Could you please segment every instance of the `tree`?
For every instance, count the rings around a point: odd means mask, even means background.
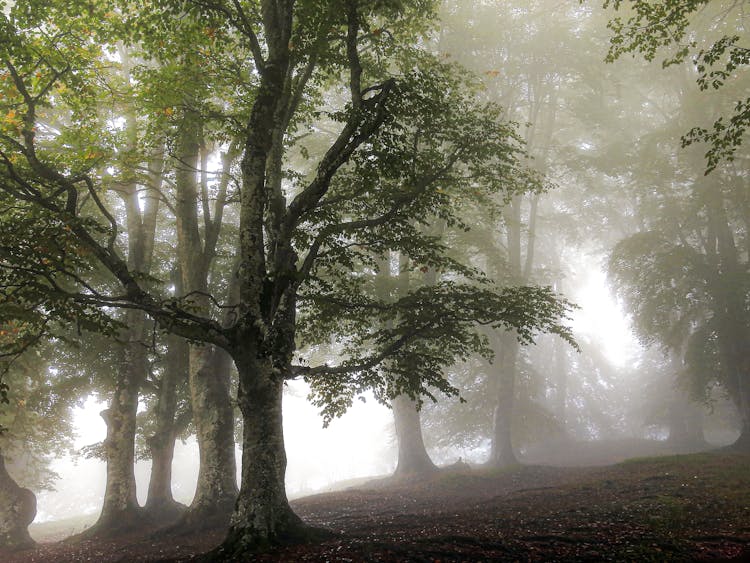
[[[165,331],[227,351],[238,371],[238,404],[244,421],[241,485],[227,537],[215,555],[229,560],[264,546],[307,538],[311,533],[290,508],[285,494],[281,399],[284,380],[302,375],[311,381],[330,413],[340,412],[360,390],[372,389],[384,399],[399,393],[421,394],[431,384],[450,390],[439,374],[441,366],[485,346],[473,329],[476,323],[513,328],[527,342],[538,329],[571,337],[560,321],[568,307],[547,288],[496,288],[457,263],[453,269],[463,276],[414,291],[389,305],[358,297],[359,278],[350,275],[355,262],[372,263],[359,248],[404,251],[422,263],[443,265],[443,248],[416,235],[409,225],[428,209],[438,209],[448,222],[457,222],[438,184],[421,182],[419,177],[446,175],[444,153],[435,147],[416,174],[405,160],[408,125],[416,116],[444,112],[442,95],[457,85],[451,71],[436,77],[413,69],[422,55],[407,46],[428,26],[432,8],[429,2],[382,4],[350,0],[326,4],[263,0],[258,13],[246,4],[217,2],[167,3],[152,12],[113,11],[105,3],[83,4],[88,14],[80,34],[46,32],[63,21],[76,23],[75,1],[44,8],[14,5],[2,19],[4,76],[3,113],[13,112],[12,124],[0,137],[4,194],[32,210],[44,213],[90,255],[107,279],[99,283],[77,275],[64,288],[55,282],[66,273],[55,269],[45,280],[44,290],[67,303],[99,309],[116,308],[145,312]],[[101,124],[92,124],[79,109],[98,83],[101,44],[106,44],[112,20],[130,30],[168,29],[158,40],[172,41],[182,21],[200,21],[203,36],[232,56],[245,81],[224,104],[245,119],[236,134],[243,151],[240,167],[237,301],[220,307],[231,310],[230,324],[196,307],[191,296],[174,296],[123,259],[119,224],[100,196],[102,168],[77,152],[60,138],[101,138]],[[284,183],[286,156],[295,134],[315,117],[307,108],[320,100],[321,88],[329,84],[347,88],[348,104],[329,113],[339,127],[334,141],[315,159],[309,176],[290,175],[295,181]],[[472,144],[457,147],[449,156],[461,163],[467,182],[482,169],[509,170],[517,166],[512,154],[487,152],[487,130],[471,136]],[[348,359],[337,366],[292,365],[299,336],[315,341],[329,334],[347,340]],[[60,134],[40,129],[40,109],[51,103],[67,106],[69,118]],[[394,360],[401,370],[380,370],[384,359]],[[401,358],[417,359],[406,376]],[[196,40],[198,58],[210,56]],[[221,303],[216,295],[208,296],[209,303]],[[249,98],[249,112],[240,111]]]
[[[559,105],[565,105],[566,88],[580,72],[576,64],[559,56],[569,48],[571,26],[579,20],[566,8],[546,2],[528,2],[522,7],[487,4],[444,2],[446,26],[441,34],[439,47],[447,56],[456,57],[483,77],[483,96],[502,105],[508,118],[526,124],[519,132],[528,152],[528,164],[538,175],[529,177],[527,186],[513,197],[503,209],[501,217],[479,220],[483,226],[494,220],[499,236],[487,231],[483,237],[494,242],[493,248],[485,250],[485,259],[493,270],[493,278],[509,285],[541,281],[548,283],[558,280],[543,279],[535,272],[549,257],[539,252],[539,242],[546,235],[538,227],[540,216],[551,207],[544,188],[551,183],[553,146],[571,141],[560,141]],[[511,333],[491,335],[495,357],[486,391],[496,398],[492,409],[493,429],[488,464],[496,466],[517,464],[512,439],[516,405],[519,400],[529,407],[533,402],[521,395],[517,386],[524,352]],[[577,49],[574,59],[579,62],[581,49]]]
[[[678,216],[684,223],[680,224],[673,221],[651,223],[648,229],[622,240],[613,250],[609,264],[610,275],[617,289],[632,309],[636,329],[645,343],[657,343],[666,351],[678,355],[686,365],[684,372],[696,398],[705,397],[713,382],[720,382],[734,400],[742,421],[741,435],[736,444],[737,448],[746,448],[748,441],[748,386],[750,379],[747,369],[748,318],[746,313],[747,263],[741,259],[737,249],[736,228],[731,224],[721,188],[705,179],[697,181],[688,197],[689,220],[685,220],[682,211]],[[682,202],[673,201],[673,205],[682,206]]]
[[[9,549],[17,549],[29,547],[35,543],[29,535],[27,527],[34,519],[36,515],[36,497],[30,489],[20,487],[10,475],[6,469],[5,458],[0,451],[0,498],[3,504],[0,510],[0,548]]]
[[[153,521],[168,522],[176,520],[186,507],[175,500],[172,493],[172,464],[176,439],[185,434],[192,417],[192,411],[187,404],[179,405],[181,395],[187,395],[186,387],[189,364],[189,353],[187,341],[177,336],[169,334],[166,339],[166,350],[163,356],[162,376],[158,379],[156,402],[149,411],[152,418],[147,428],[142,430],[142,434],[146,434],[146,445],[148,452],[143,456],[151,458],[152,464],[147,497],[144,510]],[[190,402],[184,399],[183,403]]]

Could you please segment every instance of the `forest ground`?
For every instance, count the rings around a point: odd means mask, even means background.
[[[483,468],[446,469],[429,478],[396,482],[387,479],[375,480],[346,490],[307,497],[293,502],[294,509],[309,523],[335,531],[337,536],[318,544],[289,547],[248,560],[259,561],[421,561],[669,561],[750,561],[750,455],[717,452],[631,459],[617,464],[580,467],[526,465],[500,471]],[[184,561],[215,546],[223,537],[221,529],[202,534],[155,539],[145,533],[110,541],[60,542],[42,543],[36,549],[0,557],[6,563],[84,561]],[[601,457],[581,452],[581,459],[601,463]],[[55,540],[60,531],[49,527],[46,541]]]

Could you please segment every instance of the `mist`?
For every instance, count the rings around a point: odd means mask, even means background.
[[[343,561],[657,559],[740,559],[750,554],[746,517],[750,476],[750,230],[748,27],[747,2],[557,2],[365,1],[162,2],[152,7],[127,1],[49,2],[47,8],[0,0],[0,557],[9,561],[280,560]]]

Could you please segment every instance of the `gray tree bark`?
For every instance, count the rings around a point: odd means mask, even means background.
[[[496,383],[496,398],[493,416],[493,429],[490,455],[486,465],[496,468],[506,467],[518,464],[518,460],[514,451],[512,439],[512,426],[514,413],[515,393],[516,367],[518,354],[520,347],[514,333],[505,333],[498,338],[499,344],[495,349],[497,355],[498,375]]]
[[[182,429],[175,419],[177,408],[178,386],[187,379],[188,367],[188,346],[186,340],[174,335],[168,335],[167,352],[165,359],[164,373],[161,379],[155,414],[156,421],[154,434],[148,438],[152,462],[147,499],[144,508],[151,518],[162,523],[167,523],[177,518],[187,507],[175,501],[171,488],[172,474],[172,464],[176,439],[178,434]]]
[[[432,461],[427,452],[424,442],[421,424],[421,418],[415,401],[406,395],[401,395],[390,401],[394,417],[395,430],[398,444],[398,461],[394,476],[399,477],[404,477],[430,473],[436,471],[437,467]],[[397,287],[397,296],[402,297],[408,294],[410,284],[409,269],[410,262],[407,256],[401,255],[399,259],[399,271]],[[437,272],[433,269],[429,269],[424,276],[424,284],[433,285],[437,280]],[[381,275],[388,274],[389,264],[381,264]],[[441,222],[441,232],[443,227]]]
[[[139,391],[145,378],[146,369],[146,358],[145,349],[139,340],[130,340],[122,345],[115,389],[108,408],[100,413],[107,426],[107,433],[104,445],[107,463],[106,470],[106,484],[102,510],[97,521],[84,535],[90,536],[108,536],[126,532],[142,524],[143,518],[136,496],[136,486],[134,470],[136,419]],[[130,328],[128,333],[131,338],[136,334],[140,335],[144,320],[143,312],[129,311],[126,315]]]
[[[0,451],[0,549],[13,550],[18,550],[32,547],[36,544],[29,534],[28,529],[29,524],[34,520],[37,511],[36,504],[36,498],[33,492],[28,489],[20,487],[10,475],[6,469],[4,457]]]
[[[405,395],[401,395],[392,400],[391,405],[393,411],[398,447],[398,461],[394,476],[399,477],[405,477],[430,473],[436,471],[437,467],[430,458],[424,443],[419,412],[415,401]]]
[[[733,232],[729,223],[723,198],[719,186],[709,185],[704,187],[712,191],[708,202],[710,247],[708,253],[715,269],[715,274],[708,286],[713,300],[713,304],[717,328],[717,339],[720,357],[723,365],[726,385],[740,415],[741,423],[740,436],[733,446],[737,450],[750,452],[750,344],[750,332],[746,320],[745,296],[741,286],[736,281],[746,274],[739,258]]]
[[[225,352],[212,345],[191,343],[189,347],[188,378],[193,417],[200,454],[200,466],[195,495],[189,509],[176,525],[184,529],[226,525],[237,497],[236,466],[234,447],[234,417],[230,393],[230,376],[231,360]],[[202,145],[202,127],[200,115],[188,108],[182,120],[177,140],[176,180],[177,188],[176,214],[179,262],[185,299],[204,315],[209,314],[208,277],[216,251],[228,180],[228,168],[231,156],[225,155],[224,172],[212,219],[208,203],[205,172],[206,152]],[[203,181],[200,187],[205,228],[203,239],[200,234],[198,213],[199,203],[198,173]]]

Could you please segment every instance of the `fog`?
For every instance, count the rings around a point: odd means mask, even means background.
[[[325,428],[319,414],[306,400],[307,386],[300,382],[291,382],[284,398],[284,428],[288,459],[286,479],[290,499],[327,490],[333,485],[346,486],[356,479],[381,476],[391,473],[395,467],[395,439],[390,411],[371,397],[367,402],[360,402]],[[106,483],[105,462],[74,454],[52,461],[51,468],[59,477],[53,482],[54,490],[39,493],[37,523],[66,518],[78,514],[95,515],[100,509]],[[178,442],[175,449],[172,490],[176,501],[189,505],[194,494],[198,473],[198,447],[194,438]],[[107,406],[91,398],[73,412],[75,439],[72,446],[74,451],[106,438],[106,425],[98,413]],[[135,471],[139,502],[145,504],[151,463],[146,460],[135,463]],[[241,453],[238,448],[235,452],[239,459]]]
[[[19,563],[36,552],[44,563],[96,556],[182,560],[201,554],[218,561],[244,560],[263,550],[280,560],[598,559],[591,545],[604,543],[612,560],[657,558],[662,547],[679,559],[749,555],[747,529],[741,527],[750,440],[750,105],[748,1],[596,2],[423,0],[76,2],[23,3],[0,0],[0,557]],[[726,503],[727,521],[713,522],[707,506]],[[531,528],[559,520],[559,534]],[[685,516],[692,505],[707,511],[694,521]]]
[[[284,394],[284,431],[288,461],[286,484],[290,498],[351,486],[365,478],[372,479],[389,475],[396,469],[397,447],[392,412],[369,395],[357,402],[341,417],[334,420],[326,428],[316,409],[307,402],[308,386],[301,382],[290,382]],[[571,322],[576,334],[601,346],[604,356],[620,369],[633,362],[638,353],[643,352],[629,327],[628,321],[606,282],[606,276],[601,268],[601,257],[582,253],[577,259],[571,282],[576,288],[571,297],[580,307],[573,315]],[[54,483],[55,490],[43,492],[38,496],[39,509],[35,523],[67,518],[72,514],[95,515],[100,509],[105,487],[105,462],[74,455],[53,461],[51,468],[59,477]],[[193,497],[198,473],[198,446],[193,438],[178,442],[175,451],[172,488],[176,500],[189,505]],[[107,406],[90,397],[82,407],[76,408],[73,415],[75,438],[73,451],[106,438],[106,425],[98,413]],[[146,460],[137,462],[135,471],[139,503],[145,504],[151,463]],[[454,462],[456,457],[479,462],[487,455],[486,449],[457,448],[443,453],[445,463]],[[239,460],[241,453],[238,447],[235,452]]]

